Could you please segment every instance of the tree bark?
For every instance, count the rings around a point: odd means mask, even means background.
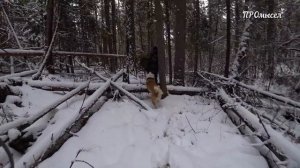
[[[194,51],[194,73],[196,74],[198,70],[199,51],[199,47],[200,43],[199,42],[200,38],[200,34],[199,30],[200,26],[200,9],[199,2],[200,4],[199,0],[194,0],[194,16],[195,22],[194,26],[195,34]]]
[[[174,75],[174,85],[180,85],[184,86],[185,61],[185,57],[186,33],[186,0],[176,0],[174,1],[175,5],[175,15],[176,19],[175,28],[175,56]]]
[[[156,44],[158,48],[158,64],[159,76],[160,86],[163,92],[162,98],[166,97],[168,94],[166,85],[165,68],[165,44],[164,39],[163,20],[163,13],[161,4],[161,0],[155,0],[155,11],[156,25],[156,29],[157,39]]]
[[[88,49],[88,32],[87,27],[89,26],[87,18],[89,14],[88,7],[88,1],[86,0],[79,0],[80,19],[81,35],[81,43],[79,43],[81,46],[81,50],[83,51],[87,51]],[[86,58],[86,63],[88,66],[90,62],[89,59],[90,58]]]
[[[240,0],[235,0],[235,44],[234,42],[235,46],[235,51],[236,55],[239,47],[239,39],[240,33],[239,29],[240,21]]]
[[[107,40],[107,44],[106,45],[108,46],[104,46],[107,48],[107,52],[110,53],[112,53],[112,44],[111,31],[110,16],[110,6],[109,2],[111,1],[107,0],[104,0],[104,5],[105,21],[105,36]]]
[[[226,17],[227,23],[227,28],[226,35],[227,33],[226,49],[226,58],[225,67],[224,76],[227,77],[229,76],[229,69],[231,48],[230,44],[231,38],[230,40],[231,36],[231,30],[230,32],[231,24],[231,20],[230,15],[231,5],[230,0],[226,0],[226,7],[227,19]]]
[[[47,48],[49,47],[52,39],[53,34],[53,30],[54,6],[54,0],[48,0],[47,5],[47,11],[46,28],[46,44]],[[46,61],[46,67],[49,72],[49,73],[54,74],[55,72],[53,68],[53,63],[54,65],[53,58],[51,52],[47,60]]]
[[[126,42],[127,40],[126,49],[128,57],[126,62],[127,70],[127,76],[124,76],[123,80],[127,82],[129,82],[129,72],[134,70],[135,66],[136,68],[135,52],[136,48],[135,47],[135,17],[134,13],[135,7],[135,0],[125,0],[125,4],[126,20]]]
[[[170,0],[164,0],[165,10],[165,21],[167,37],[167,49],[168,53],[169,69],[169,83],[172,84],[173,74],[173,69],[171,48],[171,39],[170,26],[171,28],[170,21]]]
[[[111,6],[112,10],[111,14],[112,24],[111,30],[112,28],[112,50],[111,54],[112,53],[116,54],[117,52],[117,39],[116,24],[117,20],[116,15],[116,7],[115,0],[111,0]],[[118,66],[118,64],[117,59],[113,58],[113,63],[112,68],[113,72],[115,72]]]
[[[147,20],[148,20],[147,23],[147,34],[148,48],[148,52],[150,52],[153,46],[153,37],[152,39],[153,32],[152,28],[153,22],[153,3],[152,1],[154,0],[150,0],[148,1],[148,5]]]
[[[272,80],[274,77],[274,58],[275,56],[274,51],[275,47],[274,45],[276,28],[275,21],[275,19],[268,19],[267,28],[267,62],[268,62],[266,74],[265,76],[266,76],[268,80]],[[273,0],[269,0],[267,1],[268,7],[268,13],[274,13],[275,11],[275,1]]]

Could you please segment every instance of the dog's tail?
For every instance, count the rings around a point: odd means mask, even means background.
[[[158,86],[154,86],[154,93],[158,100],[160,100],[162,96],[163,93],[160,87]]]

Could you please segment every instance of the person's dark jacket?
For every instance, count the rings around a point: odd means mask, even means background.
[[[158,71],[158,56],[157,49],[155,46],[150,54],[150,57],[147,64],[146,71],[149,72],[153,73],[153,74],[157,75]]]

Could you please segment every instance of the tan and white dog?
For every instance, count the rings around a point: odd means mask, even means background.
[[[157,108],[158,103],[161,99],[163,93],[159,85],[157,85],[156,81],[155,83],[155,78],[153,73],[149,72],[146,76],[146,82],[147,88],[151,95],[151,100],[155,108]]]

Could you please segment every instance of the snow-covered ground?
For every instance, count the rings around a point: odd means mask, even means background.
[[[161,101],[161,107],[152,111],[145,111],[123,96],[123,101],[115,102],[110,100],[91,118],[83,129],[65,143],[60,150],[51,157],[40,164],[39,168],[63,168],[70,167],[72,161],[76,160],[71,167],[81,168],[90,167],[88,164],[98,168],[104,167],[107,168],[161,168],[165,167],[184,168],[193,168],[200,167],[221,168],[225,167],[238,168],[263,168],[268,167],[266,162],[262,156],[253,148],[245,138],[240,135],[237,130],[215,102],[196,96],[192,97],[188,96],[176,96],[172,95]],[[144,101],[151,106],[150,102],[146,96]],[[61,118],[55,122],[63,121],[65,119]]]
[[[105,103],[103,107],[90,118],[87,123],[76,135],[71,138],[51,157],[40,164],[38,168],[87,168],[92,166],[96,168],[165,168],[169,167],[174,168],[222,168],[226,167],[235,168],[267,168],[268,166],[266,161],[250,143],[247,138],[239,134],[237,129],[215,101],[198,96],[181,96],[171,95],[161,101],[159,108],[148,111],[143,110],[139,106],[126,97],[122,97],[121,101],[114,101],[110,100]],[[26,85],[20,88],[23,93],[22,99],[24,108],[15,107],[13,110],[16,114],[21,117],[33,115],[44,107],[50,104],[59,98],[63,96],[63,92],[50,92],[32,88]],[[34,145],[42,142],[46,138],[50,139],[49,136],[60,127],[65,126],[68,121],[74,116],[78,115],[79,110],[83,102],[84,95],[80,95],[72,98],[58,107],[54,116],[47,116],[51,119],[48,125],[33,145],[27,151],[35,151]],[[153,107],[147,93],[135,94],[151,107]],[[8,162],[5,152],[0,148],[0,165]],[[16,163],[20,159],[21,155],[14,152]]]

